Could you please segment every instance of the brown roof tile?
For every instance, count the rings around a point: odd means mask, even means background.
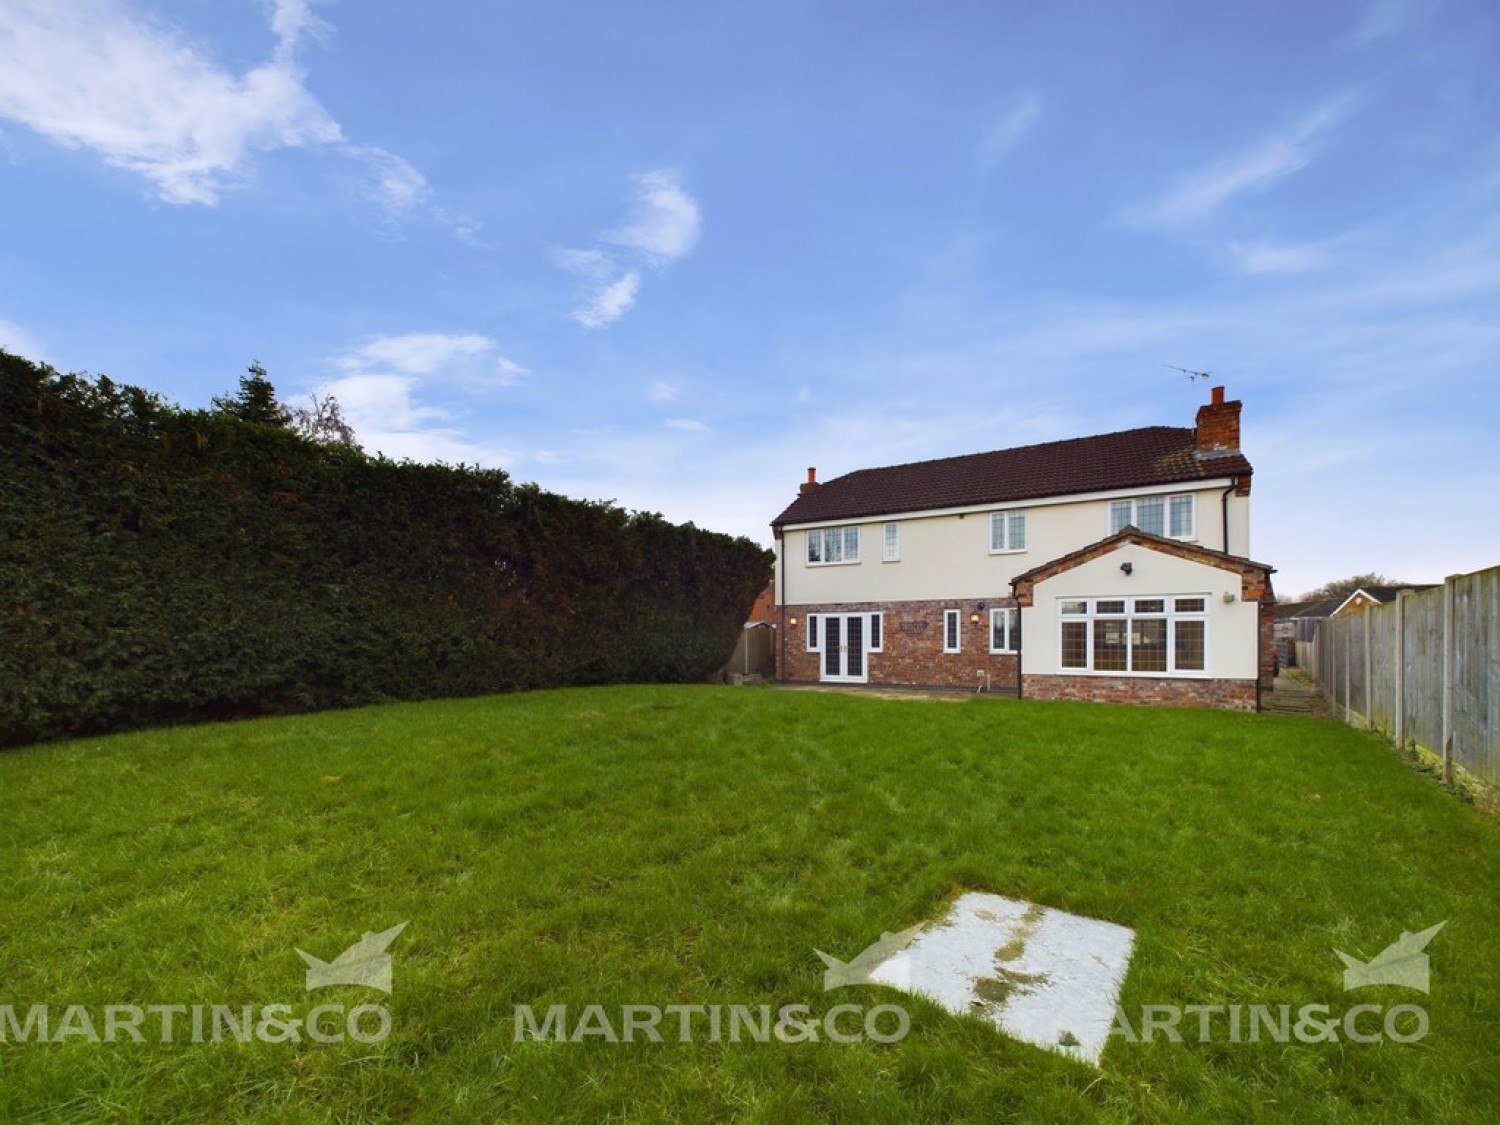
[[[1195,429],[1160,426],[895,466],[859,470],[828,481],[802,494],[772,522],[773,526],[877,516],[902,512],[989,504],[1125,488],[1184,483],[1229,476],[1245,477],[1253,472],[1249,463],[1239,452],[1204,458],[1195,457]]]

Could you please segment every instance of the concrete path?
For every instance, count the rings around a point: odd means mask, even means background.
[[[1264,711],[1272,713],[1311,715],[1322,717],[1330,717],[1330,711],[1317,683],[1300,669],[1282,669],[1275,682],[1275,690],[1262,696],[1262,706]]]

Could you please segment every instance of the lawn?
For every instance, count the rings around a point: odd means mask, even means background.
[[[54,1026],[67,1005],[288,1005],[300,1017],[320,1003],[385,1004],[392,1029],[380,1042],[90,1042],[0,1042],[0,1120],[492,1121],[1383,1120],[1492,1121],[1500,1104],[1500,958],[1500,827],[1357,731],[1316,719],[976,699],[947,704],[708,686],[603,688],[405,705],[91,739],[0,753],[0,1006],[48,1005]],[[1221,1024],[1213,1041],[1109,1042],[1099,1069],[1004,1037],[985,1021],[868,984],[824,994],[816,947],[847,959],[881,936],[930,918],[972,888],[1124,924],[1137,932],[1121,1006],[1211,1004],[1423,1005],[1431,1028],[1419,1042],[1231,1042]],[[806,1004],[816,1020],[838,1003],[903,1005],[911,1030],[900,1042],[711,1042],[703,1025],[690,1042],[516,1040],[514,1006],[747,1005]],[[1432,944],[1432,995],[1382,985],[1345,995],[1334,947],[1368,959],[1401,935],[1446,920]],[[328,961],[360,937],[399,924],[390,997],[352,984],[305,993],[299,948]]]

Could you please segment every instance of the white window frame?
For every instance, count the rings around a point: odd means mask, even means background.
[[[850,524],[830,527],[809,529],[806,533],[805,566],[817,566],[852,565],[860,562],[861,535],[859,525]],[[815,560],[811,557],[815,541],[818,546],[819,558]],[[826,556],[836,553],[839,557],[831,559]],[[835,550],[829,551],[830,544],[837,545]],[[848,551],[852,542],[852,554]]]
[[[1119,499],[1110,501],[1107,507],[1107,526],[1111,535],[1116,534],[1126,525],[1145,530],[1140,523],[1139,507],[1143,502],[1160,501],[1163,509],[1161,535],[1166,538],[1182,541],[1196,541],[1197,494],[1189,493],[1159,493]],[[1187,529],[1183,534],[1172,534],[1173,506],[1181,501],[1189,518]],[[1120,505],[1126,508],[1127,516],[1123,524],[1117,527],[1115,514]]]
[[[1017,643],[1020,627],[1020,608],[1002,608],[990,609],[989,651],[993,654],[1015,654],[1020,650]],[[1005,622],[1003,633],[1006,647],[995,648],[994,640],[997,621],[1003,618]]]
[[[895,521],[889,521],[883,524],[882,532],[883,562],[900,562],[900,523]]]
[[[957,609],[944,610],[943,641],[942,652],[946,654],[956,654],[962,652],[962,611]],[[954,639],[954,647],[949,647],[950,621],[954,623],[951,630],[951,634]]]
[[[806,614],[806,652],[822,652],[822,636],[820,614]]]
[[[1064,675],[1119,676],[1138,678],[1212,678],[1210,667],[1211,646],[1209,612],[1212,601],[1210,594],[1193,592],[1148,595],[1066,596],[1057,598],[1057,665],[1059,673]],[[1166,626],[1166,669],[1162,671],[1138,671],[1131,668],[1135,654],[1134,633],[1129,623],[1135,620],[1162,620]],[[1125,622],[1129,640],[1125,646],[1126,668],[1095,670],[1094,663],[1096,622]],[[1178,668],[1176,622],[1194,621],[1203,623],[1202,668]],[[1085,664],[1082,668],[1063,665],[1064,626],[1070,623],[1085,623]],[[1124,612],[1099,613],[1097,606],[1100,602],[1124,602]],[[1136,611],[1136,602],[1162,601],[1163,611]],[[1178,601],[1199,600],[1202,608],[1198,610],[1178,609]],[[1063,613],[1063,603],[1084,604],[1085,612]]]
[[[989,530],[989,554],[1005,554],[1024,553],[1027,549],[1028,534],[1027,523],[1027,509],[1006,509],[990,513]],[[1018,546],[1013,543],[1015,526],[1012,521],[1019,517],[1020,542]],[[1001,533],[997,538],[997,530]]]
[[[866,627],[866,653],[884,653],[883,643],[885,634],[882,612],[874,612],[866,615],[868,619]]]

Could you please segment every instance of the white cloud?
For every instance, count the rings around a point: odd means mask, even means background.
[[[372,175],[371,196],[389,216],[403,213],[427,200],[427,181],[406,161],[377,147],[348,143],[340,126],[307,88],[297,52],[306,39],[324,36],[327,29],[306,0],[273,0],[268,19],[275,42],[270,58],[240,75],[230,71],[178,28],[129,9],[119,0],[9,0],[0,7],[0,114],[66,147],[90,149],[109,165],[138,174],[151,182],[160,198],[172,204],[215,206],[225,190],[246,177],[258,155],[280,149],[323,148],[365,164]]]
[[[686,255],[696,243],[701,226],[701,212],[695,200],[681,187],[677,173],[661,169],[633,176],[638,188],[632,211],[625,225],[598,236],[604,248],[554,248],[552,257],[559,266],[584,278],[583,303],[572,311],[572,318],[589,331],[602,328],[621,318],[635,303],[643,278],[643,268],[659,270]]]
[[[589,303],[575,311],[573,318],[586,328],[594,329],[606,326],[618,319],[634,304],[639,289],[641,278],[638,272],[629,271],[597,292]]]
[[[662,380],[654,382],[646,389],[645,396],[647,401],[658,404],[665,404],[676,400],[680,392],[680,388],[676,384]]]
[[[632,214],[625,226],[604,235],[604,241],[639,253],[654,264],[663,265],[681,258],[691,250],[701,230],[701,211],[697,203],[682,187],[677,173],[663,168],[634,176],[637,192]]]
[[[406,374],[429,375],[455,360],[483,355],[495,348],[494,342],[479,334],[419,333],[388,336],[378,336],[346,353],[338,362],[347,369],[385,368]]]
[[[519,454],[492,441],[476,440],[453,422],[457,411],[431,402],[433,394],[454,395],[511,385],[530,373],[526,368],[499,354],[495,340],[473,333],[411,333],[377,336],[333,358],[342,375],[318,385],[316,393],[335,396],[363,448],[395,458],[489,465],[514,464]]]
[[[1325,241],[1296,244],[1285,244],[1261,241],[1253,243],[1231,243],[1230,249],[1240,270],[1249,274],[1269,274],[1307,271],[1323,263],[1327,256],[1328,245]]]
[[[428,181],[417,169],[404,159],[376,146],[346,146],[346,151],[366,165],[372,176],[367,193],[372,201],[391,218],[400,218],[428,202],[433,194]],[[465,238],[465,231],[458,229],[459,237]]]
[[[1347,95],[1328,101],[1285,130],[1244,151],[1223,158],[1201,170],[1182,177],[1176,186],[1159,196],[1127,209],[1124,216],[1129,222],[1146,227],[1171,228],[1186,226],[1201,222],[1234,197],[1251,192],[1263,191],[1305,167],[1315,156],[1314,142],[1349,116],[1355,107],[1355,98]]]
[[[984,164],[992,166],[999,162],[1033,127],[1040,116],[1041,108],[1040,98],[1032,92],[1022,97],[1018,104],[990,130],[982,145],[981,154]]]
[[[687,432],[708,432],[709,428],[706,424],[698,420],[686,418],[669,418],[664,423],[667,427]]]
[[[531,373],[528,369],[502,356],[496,359],[495,366],[497,381],[502,385],[509,386],[518,382]]]

